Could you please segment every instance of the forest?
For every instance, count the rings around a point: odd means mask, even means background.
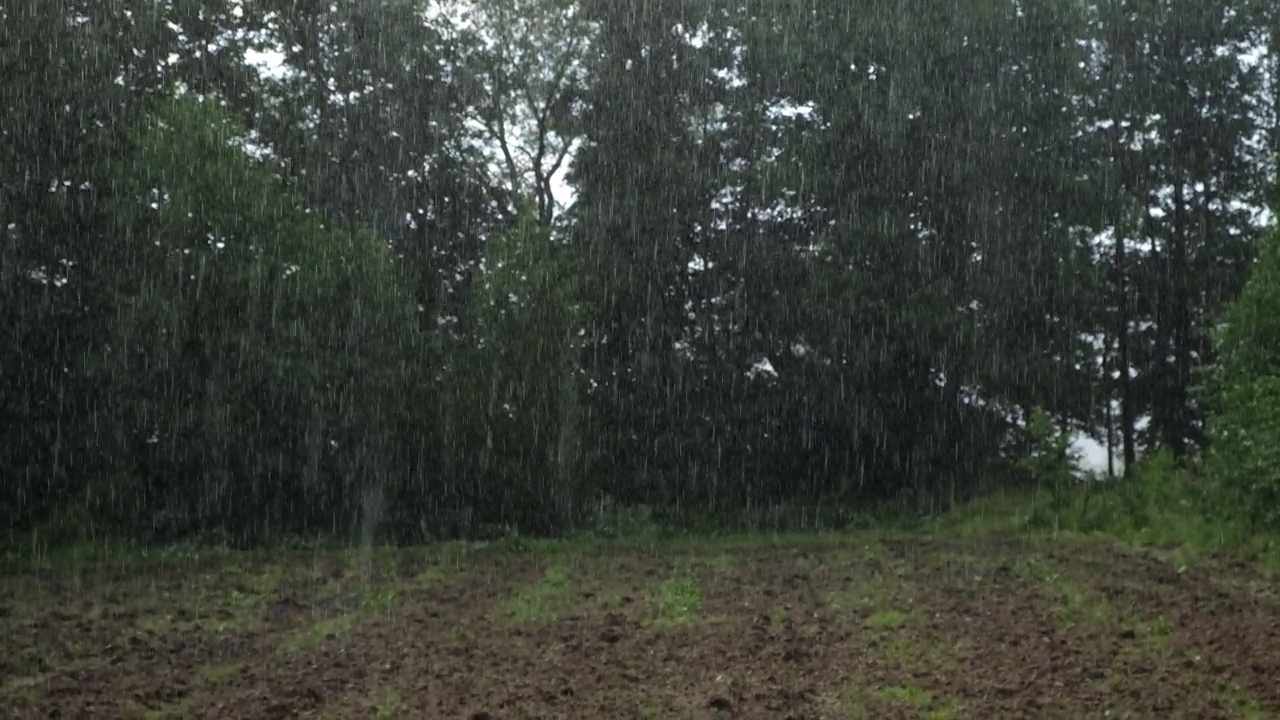
[[[106,536],[251,544],[310,537],[400,543],[509,534],[560,535],[638,515],[666,522],[757,522],[792,512],[933,514],[999,490],[1033,488],[1061,497],[1140,484],[1152,494],[1171,486],[1199,512],[1257,532],[1280,529],[1280,207],[1280,4],[1258,0],[903,0],[893,3],[691,0],[67,0],[2,0],[0,25],[0,544]],[[1075,468],[1073,438],[1105,448],[1106,469]]]

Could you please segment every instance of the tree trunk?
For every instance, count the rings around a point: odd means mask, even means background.
[[[1115,479],[1115,417],[1113,395],[1111,391],[1111,379],[1113,351],[1113,338],[1111,332],[1104,332],[1104,342],[1103,355],[1104,361],[1103,370],[1108,380],[1104,385],[1107,389],[1105,396],[1105,417],[1107,464],[1107,479]]]
[[[1186,439],[1189,433],[1188,400],[1187,394],[1190,382],[1191,304],[1188,267],[1187,203],[1184,178],[1179,177],[1174,187],[1174,223],[1173,246],[1171,250],[1168,301],[1171,326],[1167,335],[1170,342],[1173,359],[1167,390],[1168,415],[1164,433],[1165,444],[1177,459],[1184,458],[1187,448]]]
[[[1280,12],[1274,6],[1268,16],[1271,22],[1268,52],[1270,59],[1270,98],[1271,102],[1270,115],[1271,124],[1268,130],[1268,139],[1277,182],[1280,182]]]
[[[1130,375],[1131,361],[1129,329],[1131,323],[1128,293],[1128,284],[1126,242],[1124,230],[1124,222],[1116,223],[1115,259],[1117,303],[1117,324],[1116,333],[1118,353],[1119,387],[1121,424],[1120,431],[1122,439],[1124,459],[1123,476],[1127,477],[1136,463],[1135,424]]]

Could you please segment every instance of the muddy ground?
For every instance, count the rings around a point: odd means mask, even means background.
[[[1280,580],[1246,564],[1202,559],[1187,566],[1152,553],[1105,543],[843,537],[776,542],[583,545],[553,550],[435,548],[241,556],[174,563],[119,564],[8,573],[0,577],[0,709],[15,717],[259,718],[284,717],[361,718],[1177,718],[1280,717]]]

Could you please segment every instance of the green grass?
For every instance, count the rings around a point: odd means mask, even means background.
[[[370,712],[372,717],[378,720],[392,720],[401,716],[405,709],[403,699],[399,691],[393,688],[383,692],[370,703]]]
[[[199,675],[205,682],[217,684],[224,681],[241,672],[245,667],[244,663],[235,662],[230,663],[218,664],[206,666],[200,670]]]
[[[363,621],[376,613],[383,612],[395,603],[401,593],[401,588],[396,585],[368,587],[358,596],[356,609],[334,616],[320,618],[307,627],[294,633],[283,641],[280,647],[281,652],[288,654],[303,651],[320,643],[346,634]]]
[[[624,594],[647,600],[645,620],[663,628],[719,619],[706,616],[699,579],[740,572],[750,566],[731,550],[785,548],[807,578],[817,549],[836,549],[818,556],[852,579],[827,597],[830,608],[846,615],[844,629],[863,638],[874,637],[881,667],[897,668],[899,682],[913,679],[923,683],[927,672],[953,673],[954,644],[940,645],[914,631],[926,616],[913,602],[926,602],[927,585],[912,586],[922,564],[973,577],[987,574],[999,561],[964,554],[964,543],[924,543],[906,559],[897,559],[880,539],[971,538],[998,533],[1030,538],[1027,554],[1011,554],[1002,565],[1042,588],[1053,604],[1036,608],[1070,627],[1113,622],[1120,612],[1082,582],[1087,572],[1079,566],[1045,555],[1050,544],[1092,543],[1107,537],[1148,544],[1154,538],[1176,538],[1189,549],[1213,547],[1207,519],[1198,529],[1176,528],[1179,504],[1152,500],[1142,525],[1121,523],[1116,509],[1134,501],[1110,489],[1067,508],[1080,516],[1049,528],[1044,519],[1047,498],[1031,493],[1006,492],[978,499],[933,522],[925,532],[902,529],[705,535],[643,533],[630,537],[539,540],[510,535],[489,544],[484,552],[523,556],[501,562],[526,568],[540,563],[542,571],[501,601],[498,612],[513,623],[552,622],[574,607],[579,590],[592,590],[589,611],[616,605]],[[353,548],[327,553],[226,553],[217,575],[204,576],[200,582],[213,589],[214,606],[233,613],[210,626],[196,596],[181,592],[154,597],[154,606],[145,606],[139,627],[167,634],[234,630],[243,618],[256,618],[266,597],[297,591],[297,582],[314,577],[331,615],[312,617],[307,627],[280,631],[278,651],[292,654],[351,632],[366,618],[395,604],[404,593],[440,582],[464,571],[463,557],[476,547],[442,543],[427,550],[427,562],[414,576],[398,577],[396,568],[404,553],[384,548]],[[963,717],[959,706],[910,683],[827,698],[842,703],[850,715],[888,705],[923,718],[943,719]],[[664,561],[674,560],[669,576],[657,575],[642,592],[581,570],[600,567],[601,555],[616,547],[669,556]],[[1167,617],[1123,619],[1135,636],[1152,644],[1128,643],[1134,653],[1146,653],[1176,630]],[[406,713],[399,692],[379,689],[362,699],[371,717],[396,717]],[[99,562],[105,555],[95,550],[78,554],[73,551],[40,555],[46,567]],[[1211,692],[1226,693],[1242,717],[1263,717],[1258,704],[1238,688],[1218,685]],[[234,663],[205,667],[199,674],[208,684],[224,682],[242,668]],[[149,563],[178,557],[122,551],[113,562]],[[177,619],[164,613],[172,607],[184,607],[193,613]],[[766,610],[779,624],[789,611],[775,606]],[[337,569],[335,578],[320,575],[321,569]],[[97,651],[86,645],[84,656]],[[638,670],[634,682],[646,679]]]
[[[211,553],[150,548],[139,544],[118,540],[82,541],[60,544],[49,544],[38,540],[33,543],[26,543],[0,548],[0,572],[12,572],[38,570],[54,570],[67,571],[96,566],[121,567],[132,567],[183,563]]]
[[[1182,467],[1164,450],[1142,460],[1125,478],[1080,480],[1068,490],[1064,504],[1055,510],[1051,493],[1033,488],[1007,489],[982,496],[926,524],[931,533],[953,536],[1003,534],[1061,537],[1109,538],[1135,546],[1155,549],[1177,562],[1188,565],[1210,555],[1230,555],[1248,560],[1267,572],[1280,573],[1280,533],[1248,527],[1231,508],[1232,502],[1194,459]]]
[[[925,535],[957,538],[1003,534],[1043,537],[1110,537],[1135,545],[1161,547],[1192,560],[1207,553],[1228,551],[1248,553],[1263,566],[1280,573],[1280,536],[1248,532],[1238,525],[1218,519],[1208,509],[1214,502],[1207,482],[1178,467],[1163,453],[1141,462],[1129,479],[1076,484],[1067,494],[1065,505],[1056,509],[1048,489],[1019,488],[996,491],[928,519],[906,512],[904,502],[853,508],[834,503],[784,504],[713,517],[673,513],[656,507],[619,508],[598,517],[593,525],[570,537],[545,539],[524,536],[512,529],[496,528],[490,541],[478,543],[435,543],[434,548],[455,547],[462,553],[483,547],[493,551],[550,558],[598,551],[602,547],[645,549],[656,552],[782,546],[794,548]],[[396,551],[381,546],[353,548],[334,543],[283,540],[274,547],[260,550],[231,550],[190,545],[145,546],[100,536],[94,541],[76,541],[78,529],[93,525],[73,512],[26,538],[9,537],[10,546],[0,548],[0,570],[69,569],[90,565],[131,566],[187,562],[213,556],[242,561],[279,559],[281,553],[340,553],[371,574]]]
[[[875,629],[897,629],[905,625],[910,616],[907,613],[896,610],[878,610],[866,619],[866,625]]]
[[[1230,683],[1226,690],[1227,700],[1234,708],[1242,720],[1262,720],[1273,716],[1263,710],[1259,702],[1250,696],[1245,690],[1235,683]]]
[[[349,631],[357,624],[359,617],[354,614],[345,614],[340,616],[321,619],[303,630],[295,634],[283,642],[280,649],[285,653],[290,654],[302,651],[316,645],[325,640],[339,636]]]
[[[911,589],[906,578],[907,571],[901,561],[892,560],[882,557],[877,549],[868,544],[861,544],[851,555],[849,562],[851,567],[865,567],[867,562],[879,562],[883,568],[854,579],[852,587],[834,592],[827,599],[828,608],[841,613],[864,611],[872,612],[863,624],[876,629],[894,629],[905,624],[911,615],[909,610],[902,609],[902,605],[909,605]]]
[[[654,623],[661,625],[676,625],[691,622],[699,618],[702,607],[701,593],[696,583],[688,577],[674,577],[659,583],[650,594],[655,614]]]
[[[906,685],[902,686],[889,686],[873,690],[868,694],[885,701],[910,705],[918,707],[925,707],[932,702],[932,694],[915,685]]]
[[[870,694],[880,700],[900,706],[904,705],[915,709],[921,717],[930,720],[948,720],[961,718],[958,706],[953,703],[934,708],[935,698],[931,693],[915,685],[903,685],[899,686],[889,686],[873,690]]]
[[[1043,539],[1114,539],[1130,545],[1162,549],[1174,559],[1189,563],[1210,554],[1223,553],[1245,556],[1264,567],[1280,571],[1280,540],[1271,534],[1250,532],[1236,523],[1221,520],[1210,511],[1213,501],[1206,482],[1172,466],[1168,461],[1158,457],[1126,479],[1080,481],[1071,491],[1063,508],[1055,512],[1051,493],[1030,488],[1001,490],[979,497],[927,522],[922,529],[924,534],[940,537],[969,537],[1009,535]]]
[[[957,701],[947,702],[939,702],[932,693],[916,685],[909,685],[886,686],[866,691],[857,691],[848,693],[841,703],[841,710],[850,717],[871,719],[882,715],[884,710],[873,710],[872,705],[881,707],[888,706],[898,710],[908,710],[923,720],[958,720],[963,717],[962,707]]]
[[[1150,621],[1138,623],[1135,629],[1136,633],[1155,642],[1159,641],[1171,634],[1174,628],[1172,621],[1162,615]]]
[[[1070,578],[1048,560],[1040,558],[1029,558],[1013,568],[1014,571],[1046,588],[1058,601],[1056,614],[1060,622],[1067,628],[1082,624],[1095,624],[1104,622],[1116,616],[1116,611],[1109,603]]]
[[[368,581],[375,577],[394,577],[396,573],[396,562],[398,554],[398,549],[389,547],[355,547],[345,549],[339,552],[338,556],[344,560],[350,572]]]
[[[514,596],[503,603],[502,613],[513,621],[519,623],[546,621],[554,619],[558,614],[564,599],[572,589],[569,572],[564,564],[553,564],[545,570],[538,582],[521,588]]]
[[[458,566],[429,565],[418,573],[416,577],[413,579],[412,586],[419,589],[428,588],[438,583],[443,582],[462,573],[462,568]]]

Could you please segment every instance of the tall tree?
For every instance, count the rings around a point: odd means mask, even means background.
[[[575,3],[569,0],[463,0],[448,6],[460,15],[454,41],[459,48],[457,64],[467,90],[468,118],[476,127],[498,177],[486,184],[506,187],[510,193],[509,210],[516,213],[526,198],[532,198],[539,223],[550,228],[561,210],[556,193],[578,139],[570,124],[586,79],[584,61],[592,46],[593,29]]]
[[[424,329],[432,330],[463,313],[466,282],[479,259],[482,236],[503,226],[503,195],[476,175],[486,160],[465,126],[468,93],[457,40],[448,36],[449,21],[430,13],[424,0],[384,0],[340,3],[275,0],[243,6],[230,17],[219,20],[221,46],[272,51],[279,59],[279,66],[246,80],[230,74],[203,76],[198,89],[224,99],[284,180],[300,192],[306,207],[331,223],[356,224],[379,233],[395,246],[396,254],[413,274]],[[187,22],[194,27],[212,22],[208,13]]]
[[[1212,482],[1224,491],[1226,518],[1232,522],[1244,521],[1258,529],[1274,529],[1280,525],[1280,362],[1280,312],[1280,234],[1273,226],[1259,244],[1258,260],[1241,294],[1227,305],[1217,336],[1215,363],[1207,368],[1204,398],[1209,406],[1208,434],[1212,440],[1208,456]],[[1273,201],[1272,210],[1280,210]]]
[[[1121,364],[1122,432],[1128,462],[1136,456],[1134,423],[1139,415],[1150,415],[1147,445],[1164,444],[1180,457],[1201,440],[1200,419],[1189,391],[1193,367],[1207,361],[1211,351],[1207,331],[1219,308],[1239,291],[1250,261],[1252,240],[1258,234],[1251,217],[1259,201],[1259,158],[1247,149],[1258,128],[1258,116],[1251,108],[1260,89],[1258,70],[1239,59],[1257,30],[1253,4],[1233,1],[1115,0],[1097,6],[1098,47],[1096,83],[1086,121],[1111,141],[1111,218],[1116,249],[1114,283]]]
[[[523,203],[517,223],[506,232],[488,239],[484,264],[473,287],[471,317],[475,327],[473,342],[460,345],[450,354],[445,385],[449,388],[444,416],[449,440],[447,473],[470,482],[456,485],[459,500],[478,510],[472,522],[515,526],[527,531],[545,532],[572,527],[586,503],[580,449],[582,432],[579,405],[585,381],[579,367],[582,306],[574,299],[564,246],[552,241],[533,201]]]
[[[861,491],[931,490],[950,469],[971,479],[1001,441],[1000,407],[1036,404],[1077,420],[1091,415],[1090,372],[1084,367],[1089,265],[1079,226],[1087,212],[1071,156],[1053,152],[1070,144],[1079,21],[1067,3],[1027,12],[995,2],[958,9],[923,2],[872,14],[833,3],[763,15],[712,4],[593,7],[601,27],[601,48],[592,67],[585,151],[573,168],[580,195],[578,238],[594,281],[609,289],[606,331],[595,337],[593,372],[611,386],[614,407],[672,406],[656,428],[635,417],[621,434],[662,438],[665,428],[680,428],[686,443],[631,447],[632,467],[707,468],[706,484],[726,475],[737,478],[735,488],[692,485],[706,497],[722,493],[817,495],[839,486]],[[676,422],[694,397],[700,408],[735,408],[732,417],[694,412]],[[786,477],[803,467],[807,485]]]
[[[699,142],[690,120],[708,114],[725,85],[712,80],[712,69],[721,66],[676,27],[692,29],[711,13],[706,4],[651,3],[644,7],[626,3],[588,2],[582,6],[588,20],[599,25],[597,43],[592,59],[581,129],[585,141],[570,174],[579,198],[573,212],[573,246],[582,275],[581,292],[595,307],[585,363],[598,386],[591,392],[587,420],[599,431],[589,452],[598,462],[593,472],[612,480],[606,491],[624,502],[665,502],[677,500],[688,487],[675,483],[689,436],[689,416],[699,412],[689,403],[699,379],[680,362],[675,348],[684,339],[690,294],[688,266],[696,243],[693,233],[719,189],[713,172],[719,152],[709,143]]]
[[[115,418],[111,432],[118,450],[120,475],[95,481],[98,513],[126,523],[140,514],[150,526],[137,530],[164,535],[200,532],[232,533],[228,540],[269,539],[284,533],[374,531],[388,494],[397,493],[403,477],[395,467],[399,404],[405,401],[415,318],[384,243],[371,233],[327,228],[307,214],[267,167],[250,159],[242,146],[243,131],[212,103],[177,100],[140,131],[134,167],[122,168],[118,188],[133,201],[120,203],[116,218],[141,271],[133,287],[122,287],[101,381],[113,391],[101,411]]]
[[[0,471],[7,479],[0,491],[0,510],[10,523],[38,522],[59,506],[82,500],[78,480],[99,470],[90,414],[101,394],[83,366],[104,341],[103,328],[113,309],[107,299],[113,284],[130,270],[111,228],[110,213],[115,193],[109,181],[121,156],[130,153],[129,131],[163,85],[154,68],[177,43],[150,2],[64,3],[6,3],[0,6]]]

